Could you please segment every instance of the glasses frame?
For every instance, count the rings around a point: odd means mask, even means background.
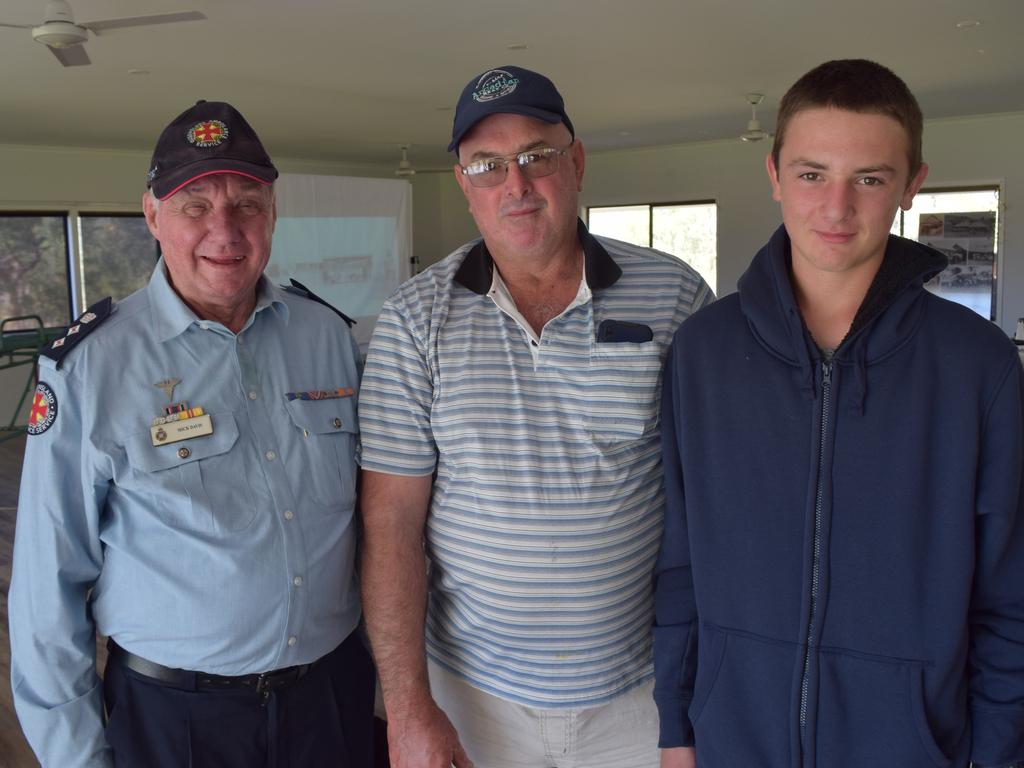
[[[556,174],[560,166],[559,158],[567,153],[575,143],[575,139],[570,144],[560,150],[546,145],[506,155],[482,158],[466,166],[459,164],[462,173],[474,188],[490,188],[502,185],[507,179],[509,165],[514,161],[525,176],[531,179],[542,178]],[[474,172],[473,168],[482,164],[499,162],[503,171],[500,180],[489,183],[484,183],[481,177],[498,169],[479,170]],[[551,170],[537,174],[536,160],[525,160],[529,155],[543,154],[545,158],[554,158],[554,164]]]

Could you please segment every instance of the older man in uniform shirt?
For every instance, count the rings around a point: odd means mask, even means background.
[[[353,581],[357,366],[358,354],[344,319],[300,287],[282,291],[263,277],[275,222],[274,167],[257,136],[236,109],[225,103],[199,102],[174,119],[158,140],[143,201],[147,223],[163,252],[148,286],[116,304],[107,299],[92,307],[42,354],[19,503],[10,604],[13,691],[18,714],[30,743],[44,767],[177,766],[369,766],[374,672],[357,632],[361,604]],[[104,682],[96,675],[95,630],[111,638]]]

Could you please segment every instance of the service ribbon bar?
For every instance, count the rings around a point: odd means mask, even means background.
[[[351,397],[355,394],[353,388],[340,388],[328,391],[322,391],[290,392],[285,394],[288,401],[301,400],[322,400]]]

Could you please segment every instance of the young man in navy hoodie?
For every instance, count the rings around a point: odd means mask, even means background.
[[[663,768],[951,768],[1011,766],[1024,759],[1024,514],[1022,510],[1022,369],[1013,345],[996,326],[922,288],[947,263],[941,253],[888,234],[897,208],[909,209],[928,172],[921,158],[922,115],[914,98],[900,78],[872,61],[849,60],[824,63],[801,78],[784,97],[767,170],[785,222],[757,255],[734,293],[694,315],[678,330],[667,360],[663,387],[662,438],[668,504],[656,583],[655,660]]]

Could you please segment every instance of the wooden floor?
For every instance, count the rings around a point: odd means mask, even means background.
[[[7,594],[10,582],[12,549],[15,524],[15,512],[25,436],[0,443],[0,768],[38,768],[38,764],[24,739],[13,708],[10,686],[10,649],[8,633]]]

